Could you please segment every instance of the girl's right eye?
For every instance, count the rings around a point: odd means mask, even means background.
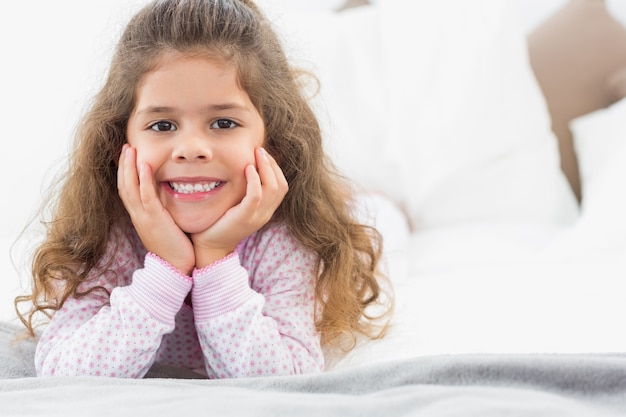
[[[150,129],[156,131],[160,132],[173,131],[177,130],[176,126],[172,123],[168,121],[159,121],[149,126]]]

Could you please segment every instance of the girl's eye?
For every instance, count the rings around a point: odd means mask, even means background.
[[[238,124],[231,120],[227,119],[219,119],[212,123],[210,127],[213,129],[232,129],[238,126]]]
[[[155,123],[150,126],[150,129],[160,132],[173,131],[177,130],[176,126],[172,123],[167,121],[160,121]]]

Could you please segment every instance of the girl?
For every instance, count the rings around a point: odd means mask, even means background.
[[[349,189],[343,184],[323,152],[320,129],[312,111],[302,95],[296,72],[289,66],[279,40],[260,10],[249,0],[157,0],[143,8],[129,23],[117,46],[107,80],[79,128],[74,153],[45,236],[33,259],[33,294],[15,300],[33,302],[30,311],[20,317],[33,335],[34,314],[44,312],[52,318],[38,342],[35,361],[40,376],[79,375],[143,377],[154,362],[206,372],[212,378],[303,373],[323,370],[323,347],[353,348],[359,334],[376,338],[385,332],[369,309],[383,300],[378,278],[381,235],[351,218]]]

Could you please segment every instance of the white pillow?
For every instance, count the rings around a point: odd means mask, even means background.
[[[524,32],[517,16],[516,2],[496,0],[437,0],[386,0],[378,5],[354,9],[339,14],[328,12],[283,15],[277,22],[283,31],[290,57],[320,76],[321,92],[315,103],[322,121],[328,148],[341,170],[366,189],[385,193],[407,207],[413,223],[418,228],[439,227],[461,222],[502,221],[556,225],[570,224],[577,217],[577,204],[560,169],[556,139],[551,131],[548,110],[529,64]]]
[[[461,0],[417,1],[389,0],[382,3],[383,48],[390,93],[388,111],[397,122],[391,126],[389,145],[400,158],[405,182],[404,194],[413,220],[418,227],[433,227],[468,221],[500,221],[547,224],[569,224],[577,217],[577,209],[575,199],[561,171],[556,139],[550,128],[550,119],[546,104],[529,63],[525,34],[518,17],[517,3],[492,0],[465,1]]]
[[[579,166],[583,199],[583,205],[588,199],[586,194],[594,192],[594,185],[605,169],[608,162],[626,141],[626,99],[623,99],[607,108],[598,110],[574,119],[570,123],[570,129],[572,133]]]
[[[577,233],[585,233],[586,250],[595,250],[599,248],[617,248],[626,252],[626,98],[607,108],[593,112],[573,120],[570,124],[580,169],[582,192],[581,220],[577,226]]]

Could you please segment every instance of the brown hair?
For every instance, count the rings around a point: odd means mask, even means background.
[[[33,306],[27,314],[17,313],[33,334],[33,315],[38,312],[50,314],[61,307],[69,296],[80,296],[79,287],[94,268],[103,267],[99,262],[116,225],[129,220],[116,188],[117,161],[126,137],[126,125],[135,102],[135,88],[143,75],[156,65],[165,52],[202,53],[234,64],[238,70],[239,81],[264,120],[266,131],[265,147],[278,162],[289,184],[289,191],[271,220],[286,223],[291,233],[306,247],[318,255],[318,278],[316,282],[316,297],[319,312],[316,323],[324,344],[352,349],[358,335],[377,337],[384,333],[385,325],[379,326],[378,318],[384,318],[391,308],[387,303],[382,313],[374,317],[368,314],[369,307],[378,305],[384,297],[379,281],[381,275],[378,267],[382,249],[382,238],[375,229],[358,223],[351,215],[351,190],[348,182],[338,174],[324,152],[319,124],[303,92],[302,74],[290,67],[280,42],[268,21],[251,0],[160,0],[147,5],[131,19],[120,39],[105,83],[77,131],[75,148],[43,242],[38,248],[33,259],[32,270],[34,282],[32,295],[17,298],[15,302],[30,301]]]

